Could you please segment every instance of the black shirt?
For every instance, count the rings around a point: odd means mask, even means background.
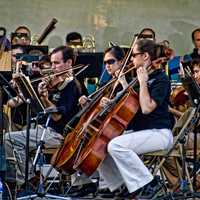
[[[198,49],[196,48],[194,48],[192,53],[190,55],[192,59],[194,59],[199,58],[200,60],[200,55],[198,53]]]
[[[54,93],[52,97],[52,102],[54,102],[56,106],[57,107],[58,107],[62,116],[60,120],[56,121],[55,121],[52,119],[51,118],[48,126],[52,128],[57,132],[61,134],[63,133],[63,130],[65,126],[74,115],[79,111],[78,100],[82,94],[75,80],[70,81],[65,88]]]
[[[143,114],[140,108],[130,123],[128,129],[133,129],[134,131],[138,131],[148,129],[155,129],[153,128],[160,129],[166,128],[171,130],[174,124],[174,121],[171,114],[168,111],[169,99],[171,87],[170,88],[170,83],[167,76],[166,75],[161,69],[155,71],[149,75],[148,85],[148,89],[150,94],[150,97],[156,102],[157,106],[151,113],[147,114]]]

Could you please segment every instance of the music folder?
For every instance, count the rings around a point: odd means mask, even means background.
[[[21,73],[16,73],[14,79],[15,81],[23,95],[26,100],[29,99],[31,100],[31,108],[34,112],[38,113],[40,112],[44,112],[45,110],[45,108],[35,91],[33,87],[29,78],[30,77],[28,77]]]

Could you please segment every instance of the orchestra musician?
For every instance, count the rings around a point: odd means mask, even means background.
[[[117,74],[118,73],[120,68],[121,68],[122,61],[125,55],[124,50],[118,46],[114,46],[107,48],[104,52],[104,63],[107,73],[114,78]],[[82,107],[86,104],[88,100],[86,96],[84,95],[79,99],[79,103],[80,103]],[[119,80],[126,82],[127,81],[126,80],[123,75],[123,77]],[[125,88],[125,84],[127,83],[124,83],[123,85]],[[102,84],[101,86],[103,86]]]
[[[51,81],[46,77],[42,79],[42,81],[38,86],[38,91],[39,97],[45,108],[59,108],[56,112],[51,114],[51,117],[44,137],[45,147],[49,148],[53,148],[58,146],[63,139],[62,135],[64,127],[71,118],[78,112],[79,108],[78,104],[78,100],[81,95],[81,90],[71,71],[69,70],[70,73],[66,73],[59,76],[55,76]],[[5,138],[6,155],[8,166],[8,168],[13,170],[8,171],[7,177],[8,181],[7,182],[11,182],[14,184],[17,180],[17,184],[21,185],[24,180],[25,166],[25,162],[26,154],[25,156],[26,140],[26,131],[19,131],[17,132],[6,133]],[[51,53],[50,57],[52,68],[56,73],[63,70],[70,69],[74,63],[74,56],[73,49],[65,46],[61,46],[54,49]],[[30,133],[29,146],[30,151],[36,150],[38,141],[39,142],[43,132],[44,128],[42,125],[38,125],[36,129],[30,129]],[[31,167],[31,160],[30,158],[29,178],[33,177],[34,173]],[[51,82],[57,84],[53,86],[53,91],[51,95],[48,87]],[[18,173],[14,174],[14,169],[16,169]]]
[[[152,175],[139,157],[140,154],[160,150],[167,150],[171,148],[173,143],[173,138],[171,130],[174,122],[168,110],[170,91],[170,82],[162,69],[155,69],[152,73],[148,74],[147,67],[153,66],[152,62],[158,58],[165,56],[161,45],[156,44],[153,40],[143,39],[142,40],[138,40],[133,48],[132,55],[132,61],[137,70],[137,76],[139,84],[139,100],[140,108],[129,125],[128,130],[124,132],[124,134],[113,139],[109,142],[107,148],[108,154],[105,160],[101,164],[98,169],[100,176],[104,181],[104,185],[114,192],[124,184],[131,195],[136,191],[152,181],[154,177]],[[100,103],[102,107],[106,106],[111,100],[106,97],[103,97]]]
[[[193,76],[198,85],[200,86],[200,59],[194,59],[192,62],[191,66],[193,74]]]
[[[18,26],[15,31],[14,33],[15,35],[12,39],[11,43],[13,44],[11,45],[30,45],[31,43],[31,33],[30,29],[26,26]]]
[[[107,48],[104,52],[104,64],[107,71],[112,77],[116,77],[117,73],[121,67],[122,61],[124,57],[125,54],[123,49],[118,46],[114,46]],[[80,197],[88,195],[89,193],[93,193],[95,188],[93,185],[93,189],[91,188],[86,188],[86,185],[92,186],[86,183],[85,186],[78,190],[80,191],[75,194],[69,196],[76,197]],[[99,195],[100,195],[104,196],[113,198],[113,194],[106,188],[104,188],[103,181],[102,182],[100,178],[99,183],[99,187],[100,189],[98,191]],[[89,100],[85,95],[84,95],[79,98],[79,102],[82,107],[84,107]],[[124,77],[119,81],[126,81]],[[84,182],[84,177],[81,177],[82,180],[83,178],[82,182]],[[125,87],[125,84],[124,85]]]
[[[168,188],[172,190],[176,190],[180,185],[179,177],[180,171],[182,174],[182,168],[180,163],[175,160],[177,159],[173,157],[168,157],[170,158],[167,158],[165,164],[164,162],[165,175],[168,181]],[[194,101],[192,99],[196,97],[195,93],[196,94],[195,90],[198,88],[194,87],[194,83],[191,81],[191,77],[187,77],[185,74],[183,67],[180,67],[179,75],[180,75],[182,83],[185,88],[186,92],[188,93],[190,97],[190,101]],[[192,73],[192,76],[196,82],[199,87],[200,85],[200,59],[198,58],[194,58],[191,62],[190,68]],[[194,133],[190,131],[186,136],[186,141],[185,145],[186,155],[190,155],[193,156],[194,146]],[[200,188],[200,177],[198,174],[197,176],[196,188],[198,192]],[[197,149],[199,152],[200,148],[200,136],[198,133],[197,135]]]

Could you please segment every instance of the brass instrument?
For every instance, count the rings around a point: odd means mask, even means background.
[[[32,34],[31,41],[31,45],[38,45],[38,42],[37,42],[40,36],[38,35],[40,34],[34,34],[33,36]]]
[[[83,39],[83,51],[86,52],[95,52],[95,41],[94,36],[90,35],[86,35]]]

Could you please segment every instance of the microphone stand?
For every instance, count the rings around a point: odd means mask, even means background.
[[[28,192],[29,192],[28,189],[29,189],[28,186],[28,182],[29,166],[29,140],[30,134],[31,120],[30,115],[31,117],[31,101],[32,100],[28,99],[26,101],[27,106],[26,121],[27,125],[26,130],[26,152],[25,156],[26,154],[25,167],[25,191]]]
[[[3,108],[3,89],[1,85],[0,86],[0,121],[1,119],[0,125],[1,123],[0,130],[0,183],[1,181],[2,185],[5,180],[6,165],[6,161],[5,150],[3,139],[4,129]]]
[[[197,117],[196,121],[194,125],[194,146],[193,157],[194,161],[192,162],[194,162],[193,171],[193,185],[194,191],[195,193],[197,188],[195,187],[197,186],[196,184],[197,178],[196,180],[197,176],[197,171],[199,167],[199,162],[197,158],[197,142],[198,136],[197,138],[198,130],[198,124],[200,120],[200,104],[199,106],[200,101],[196,101],[198,102],[196,105],[197,109],[196,113],[197,112],[196,118]],[[199,196],[197,197],[200,197],[200,193]]]
[[[43,151],[45,142],[44,140],[45,134],[48,128],[48,126],[51,116],[52,113],[50,112],[48,115],[43,131],[36,153],[33,163],[34,168],[36,169],[37,162],[39,165],[40,177],[40,181],[36,194],[34,194],[18,198],[17,199],[17,200],[32,199],[36,197],[42,197],[40,198],[47,197],[55,199],[71,200],[71,198],[69,197],[64,197],[55,195],[47,194],[44,188],[44,184],[42,172],[42,168],[44,163],[44,156]],[[42,114],[46,114],[45,112]]]

